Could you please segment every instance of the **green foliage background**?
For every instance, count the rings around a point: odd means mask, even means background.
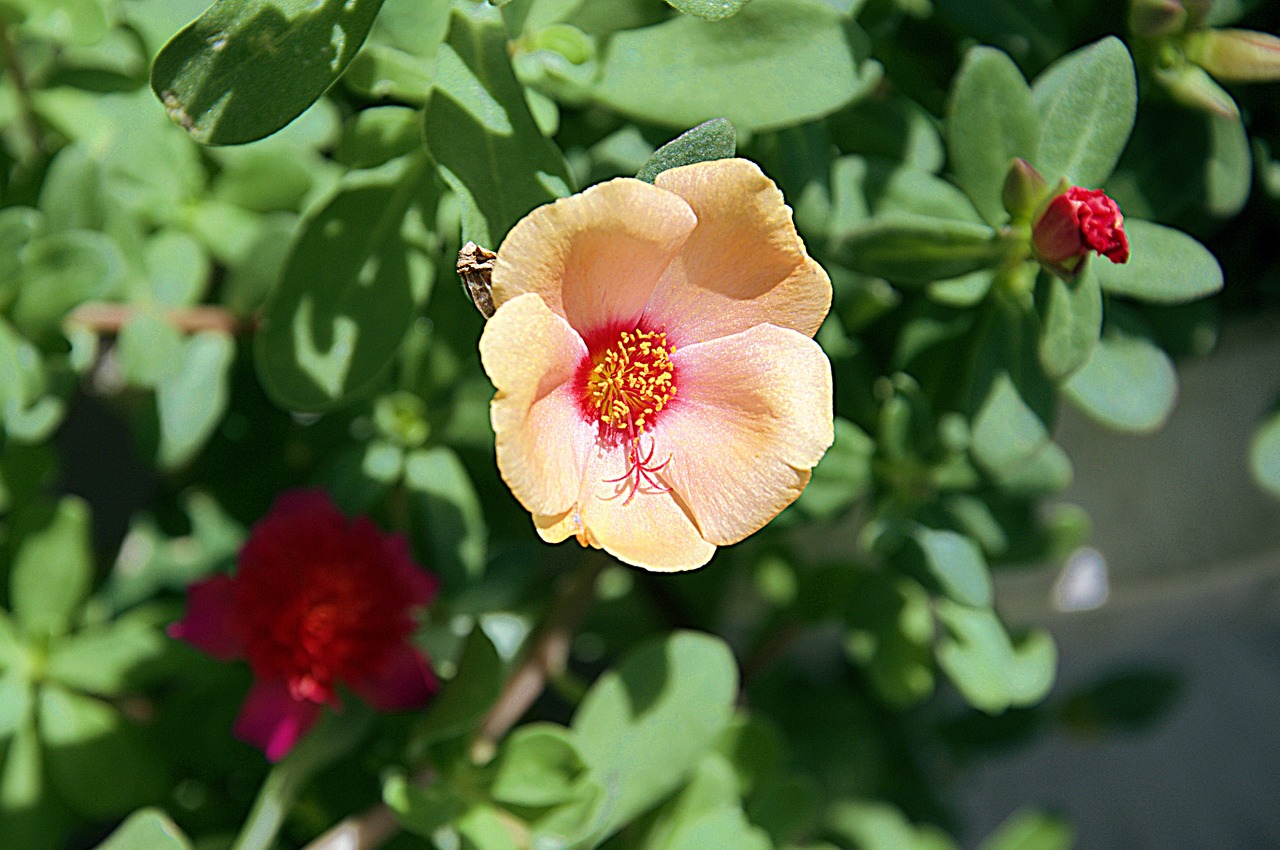
[[[640,0],[346,0],[0,0],[0,725],[0,848],[142,848],[302,847],[340,819],[386,804],[403,830],[389,847],[815,850],[1050,850],[1072,846],[1072,826],[1049,812],[1016,811],[994,836],[962,835],[943,791],[989,754],[1084,713],[1104,733],[1155,714],[1176,686],[1158,677],[1127,679],[1049,701],[1057,654],[1046,632],[1009,630],[993,606],[992,569],[1059,560],[1090,538],[1087,515],[1046,501],[1071,483],[1072,461],[1052,437],[1063,404],[1123,432],[1159,430],[1178,397],[1174,360],[1208,353],[1222,313],[1276,306],[1279,279],[1255,245],[1278,227],[1280,115],[1273,86],[1233,86],[1196,64],[1197,34],[1230,24],[1274,31],[1280,18],[1248,0],[1218,0],[1169,24],[1103,0]],[[837,440],[796,505],[698,573],[667,577],[627,570],[593,551],[543,546],[497,474],[476,343],[484,323],[460,287],[453,263],[465,240],[493,248],[529,209],[608,178],[736,154],[758,161],[783,189],[808,248],[832,274],[836,302],[818,337],[835,367]],[[330,719],[276,769],[228,734],[249,675],[164,639],[188,582],[229,567],[247,530],[283,488],[323,485],[343,507],[410,534],[419,560],[444,578],[444,594],[418,636],[446,681],[438,701],[421,714],[375,718],[356,707]],[[1005,177],[1014,156],[1027,159],[1048,179],[1105,188],[1123,207],[1134,258],[1123,267],[1096,260],[1069,283],[1029,259],[1029,216],[1005,209]],[[567,664],[510,734],[485,737],[485,719],[531,646],[582,617]],[[1250,454],[1260,485],[1280,495],[1280,414],[1260,426]]]

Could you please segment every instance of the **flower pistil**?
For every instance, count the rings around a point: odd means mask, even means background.
[[[606,483],[626,482],[629,490],[624,505],[631,502],[643,482],[663,493],[669,489],[653,478],[670,460],[654,465],[652,460],[656,447],[652,434],[647,452],[641,451],[641,437],[676,394],[675,370],[670,358],[676,347],[668,342],[665,332],[636,329],[632,331],[621,330],[615,342],[590,359],[592,366],[586,377],[584,389],[585,410],[597,419],[606,439],[613,434],[626,440],[628,453],[628,470],[616,479],[605,479]]]

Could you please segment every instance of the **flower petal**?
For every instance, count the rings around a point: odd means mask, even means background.
[[[571,326],[583,334],[624,322],[634,327],[662,274],[697,223],[688,205],[675,195],[633,178],[619,178],[593,187],[580,194],[537,208],[513,227],[499,249],[492,277],[494,304],[499,308],[522,293],[538,293],[553,312],[565,317]]]
[[[243,645],[233,626],[234,582],[230,576],[218,575],[193,584],[188,589],[187,611],[183,619],[170,625],[167,631],[170,637],[184,641],[219,660],[230,660],[243,655]]]
[[[593,440],[593,432],[579,413],[570,384],[578,361],[587,355],[584,343],[563,318],[553,313],[538,295],[528,293],[503,304],[487,324],[480,341],[481,362],[497,390],[491,405],[491,421],[496,437],[497,463],[504,479],[522,505],[534,514],[553,515],[564,513],[577,500],[586,463],[585,450]]]
[[[699,163],[662,172],[656,179],[656,186],[679,195],[691,205],[699,223],[664,276],[645,311],[653,323],[663,326],[678,347],[737,333],[765,322],[813,336],[829,311],[833,291],[828,276],[819,264],[809,257],[792,221],[791,211],[777,187],[755,164],[742,158]]]
[[[702,538],[687,508],[674,492],[664,492],[644,484],[629,503],[624,504],[631,489],[626,482],[608,482],[625,476],[628,468],[626,448],[598,446],[591,454],[583,481],[583,491],[579,506],[579,514],[586,541],[629,564],[656,571],[679,571],[695,569],[707,563],[717,548]]]
[[[417,649],[407,644],[402,644],[394,649],[380,668],[366,677],[349,683],[353,691],[379,711],[397,711],[418,707],[426,703],[438,687],[438,681],[425,656]]]
[[[294,700],[283,682],[258,680],[253,685],[234,724],[233,733],[237,738],[262,749],[270,761],[275,762],[284,757],[319,718],[321,706],[305,700]]]
[[[678,400],[653,433],[659,453],[671,452],[671,460],[659,475],[684,500],[704,538],[717,545],[733,544],[758,530],[799,496],[809,480],[810,472],[833,441],[831,369],[829,361],[817,343],[796,331],[760,324],[744,332],[679,350],[673,357],[680,375]]]
[[[381,544],[386,554],[391,571],[400,586],[404,602],[407,607],[429,605],[438,593],[440,582],[436,576],[425,571],[414,560],[410,551],[408,537],[403,534],[389,534],[382,538]]]
[[[534,514],[533,518],[537,532],[544,541],[550,543],[560,543],[569,537],[580,533],[582,529],[576,503],[573,507],[562,513],[549,516]]]

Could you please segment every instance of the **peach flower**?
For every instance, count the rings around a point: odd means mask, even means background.
[[[662,172],[653,185],[629,177],[612,180],[533,211],[511,230],[498,251],[492,279],[495,312],[479,341],[482,362],[497,391],[490,407],[499,471],[546,541],[556,543],[573,536],[630,564],[667,572],[705,565],[718,546],[737,542],[758,530],[798,497],[833,438],[831,364],[812,338],[829,310],[832,290],[827,274],[806,252],[779,189],[754,164],[741,158],[700,163]]]

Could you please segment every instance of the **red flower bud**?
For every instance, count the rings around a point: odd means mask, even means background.
[[[221,660],[246,658],[256,680],[235,723],[235,735],[263,749],[270,761],[280,760],[317,719],[323,706],[339,707],[338,685],[345,685],[379,710],[390,711],[421,706],[437,688],[428,659],[408,641],[415,628],[414,611],[434,598],[438,581],[413,563],[403,535],[382,535],[366,517],[348,521],[321,490],[299,490],[281,495],[270,513],[255,526],[240,553],[235,576],[219,575],[190,586],[185,619],[171,626],[168,633]]]
[[[1123,217],[1116,203],[1102,191],[1075,186],[1053,198],[1033,228],[1032,241],[1036,258],[1047,268],[1066,277],[1073,276],[1090,249],[1116,263],[1125,263],[1129,257],[1128,241],[1123,229]]]

